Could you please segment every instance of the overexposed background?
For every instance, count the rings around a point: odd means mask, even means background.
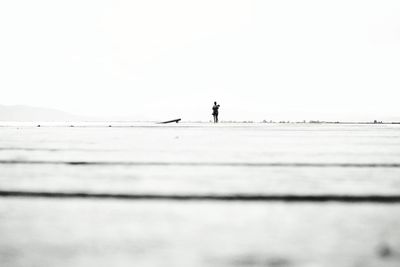
[[[400,88],[400,2],[375,0],[303,1],[234,1],[208,0],[198,1],[176,0],[166,1],[90,0],[53,1],[49,0],[16,0],[0,2],[0,85],[1,95],[0,104],[19,104],[55,108],[78,114],[93,116],[128,116],[140,120],[154,120],[167,117],[181,117],[187,120],[210,120],[213,100],[221,103],[221,118],[225,120],[245,120],[280,119],[295,120],[316,118],[338,120],[377,119],[390,119],[400,115],[397,92]]]

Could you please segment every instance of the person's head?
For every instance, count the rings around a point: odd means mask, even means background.
[[[218,103],[215,101],[214,104],[215,105]]]

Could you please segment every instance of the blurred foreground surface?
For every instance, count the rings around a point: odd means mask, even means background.
[[[400,125],[238,124],[182,124],[170,125],[139,124],[89,125],[43,125],[36,127],[25,125],[7,125],[0,128],[0,190],[27,192],[83,192],[87,193],[185,195],[283,194],[316,195],[332,194],[357,196],[368,195],[400,195]],[[0,266],[400,266],[400,204],[323,202],[319,203],[192,201],[36,198],[0,196]],[[314,165],[308,167],[300,165],[305,163]]]

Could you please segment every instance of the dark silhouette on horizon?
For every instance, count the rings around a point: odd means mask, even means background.
[[[214,106],[212,108],[213,112],[212,114],[214,119],[214,123],[218,123],[218,119],[219,109],[220,105],[218,104],[216,103],[218,102],[214,102]]]
[[[175,122],[175,123],[179,123],[181,120],[181,118],[176,119],[167,121],[159,122],[159,124],[165,124]]]

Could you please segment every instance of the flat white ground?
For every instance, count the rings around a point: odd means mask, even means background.
[[[119,194],[202,195],[262,194],[335,195],[400,195],[400,125],[260,124],[182,124],[168,125],[142,124],[115,124],[111,125],[75,124],[73,128],[54,124],[35,127],[24,125],[0,126],[0,191],[47,192],[77,192]],[[239,202],[91,199],[73,199],[14,197],[0,197],[0,266],[400,266],[400,204],[321,202],[290,203],[284,202]]]

